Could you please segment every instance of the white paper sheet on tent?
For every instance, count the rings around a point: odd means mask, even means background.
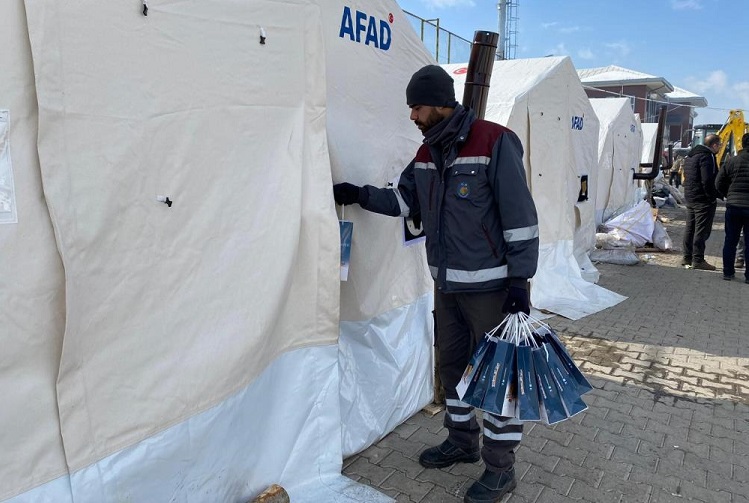
[[[570,59],[563,57],[500,61],[494,62],[485,117],[505,125],[517,133],[525,148],[524,161],[529,184],[539,215],[539,235],[541,246],[538,270],[531,283],[531,301],[536,308],[550,311],[574,319],[602,310],[621,301],[623,297],[591,283],[582,278],[580,266],[575,257],[574,239],[576,229],[580,228],[576,221],[576,207],[580,184],[580,173],[586,168],[577,166],[576,161],[594,162],[598,135],[590,134],[581,143],[572,137],[573,116],[590,115],[593,132],[597,131],[597,122]],[[465,64],[443,65],[455,80],[456,93],[462,90],[465,80]],[[586,218],[592,218],[593,211],[585,211]],[[576,148],[582,149],[576,154],[572,150]],[[595,229],[587,222],[587,228]]]
[[[10,152],[10,115],[9,111],[0,109],[0,224],[8,224],[17,223],[17,214],[15,190],[15,184],[13,180],[13,173]]]
[[[642,146],[642,133],[639,121],[633,111],[628,98],[598,98],[589,100],[600,120],[598,154],[599,170],[596,200],[596,223],[600,225],[613,215],[620,213],[636,204],[636,184],[632,177],[639,165]]]
[[[200,1],[150,5],[148,18],[123,3],[61,5],[31,1],[26,4],[40,107],[40,152],[45,189],[53,214],[68,280],[67,324],[57,390],[67,461],[72,470],[78,470],[215,405],[253,380],[275,358],[293,348],[333,343],[337,340],[338,270],[338,231],[333,207],[325,129],[325,73],[319,8],[305,1],[221,2],[221,8]],[[267,31],[267,44],[259,44],[258,24]],[[172,208],[157,201],[158,193],[170,196]],[[137,469],[149,471],[145,461]]]
[[[0,70],[0,108],[8,111],[0,127],[0,192],[11,193],[11,216],[0,214],[0,220],[18,222],[0,226],[0,398],[0,501],[67,474],[57,412],[55,381],[57,377],[64,325],[65,296],[63,271],[43,193],[40,169],[36,147],[38,121],[33,69],[23,0],[0,1]],[[32,501],[45,501],[45,494],[40,490]],[[58,483],[65,488],[66,479]]]

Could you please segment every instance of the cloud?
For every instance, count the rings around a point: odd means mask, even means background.
[[[549,22],[547,23],[542,23],[541,26],[544,30],[545,29],[551,28],[558,25],[560,23],[556,22]]]
[[[427,7],[433,9],[437,9],[457,7],[471,7],[475,6],[475,2],[472,0],[421,0]]]
[[[548,57],[549,56],[559,56],[568,55],[569,53],[564,43],[558,43],[556,46],[551,49],[546,51]]]
[[[738,97],[739,101],[743,105],[742,108],[749,109],[749,81],[744,81],[732,85],[731,88],[733,91],[734,96]]]
[[[558,29],[559,33],[566,34],[568,34],[580,31],[582,29],[578,26],[572,26],[570,27],[565,27]]]
[[[586,48],[578,50],[578,57],[582,59],[587,60],[594,59],[595,57],[594,53],[588,48]]]
[[[631,51],[629,44],[625,41],[620,41],[618,42],[606,43],[605,46],[606,47],[617,54],[619,56],[624,56],[628,55]]]
[[[709,91],[720,93],[724,92],[728,86],[728,75],[722,70],[717,70],[710,73],[707,77],[703,78],[689,77],[686,79],[690,90],[703,94]]]
[[[671,0],[671,5],[673,10],[684,10],[689,9],[694,10],[698,10],[702,9],[701,0]]]

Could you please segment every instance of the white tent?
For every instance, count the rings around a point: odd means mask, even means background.
[[[347,210],[346,218],[355,222],[350,279],[340,291],[338,229],[331,190],[332,180],[375,183],[389,181],[415,151],[420,134],[409,121],[403,90],[412,72],[431,60],[394,1],[288,0],[149,2],[146,10],[126,2],[60,4],[35,0],[0,2],[5,29],[0,37],[0,184],[4,193],[0,231],[0,393],[5,407],[0,408],[0,501],[25,502],[189,501],[244,501],[274,482],[286,486],[295,501],[382,501],[390,499],[339,475],[343,454],[364,448],[429,401],[431,390],[431,295],[423,249],[401,244],[401,221]]]
[[[589,100],[600,121],[598,152],[598,168],[595,217],[597,226],[614,216],[636,205],[636,184],[633,177],[640,163],[642,144],[642,130],[638,116],[633,112],[628,98],[596,98]]]
[[[598,120],[584,91],[570,58],[525,59],[494,62],[485,117],[489,120],[505,125],[517,133],[525,148],[525,164],[528,181],[539,215],[540,253],[538,272],[531,283],[531,300],[534,307],[556,313],[571,319],[578,319],[616,304],[625,298],[583,279],[583,272],[595,274],[586,253],[595,245],[594,192],[596,185],[593,181],[597,165]],[[466,64],[444,65],[455,81],[456,95],[461,97],[465,80]],[[584,175],[588,177],[587,189],[589,199],[578,202]]]

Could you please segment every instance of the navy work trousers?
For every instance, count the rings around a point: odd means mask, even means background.
[[[488,332],[499,324],[506,315],[501,309],[507,297],[507,290],[486,292],[446,294],[435,291],[436,344],[439,357],[439,374],[445,391],[447,408],[444,425],[448,431],[448,440],[456,446],[471,450],[478,447],[480,429],[472,406],[460,400],[456,391],[456,387],[478,342]],[[522,438],[523,425],[519,420],[483,412],[483,446],[481,454],[488,470],[499,472],[507,471],[515,464],[515,451]]]

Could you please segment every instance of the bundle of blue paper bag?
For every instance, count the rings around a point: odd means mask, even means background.
[[[581,397],[593,388],[580,370],[555,332],[550,326],[521,312],[509,315],[480,341],[457,387],[457,392],[463,401],[478,408],[501,416],[517,418],[522,421],[542,421],[547,424],[553,424],[571,417],[588,408]]]

